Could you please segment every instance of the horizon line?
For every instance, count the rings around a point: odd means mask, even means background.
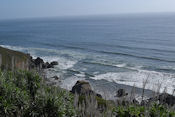
[[[4,18],[0,19],[0,21],[4,21],[19,20],[25,20],[40,19],[46,19],[61,18],[67,18],[65,19],[70,18],[81,18],[85,17],[83,18],[92,17],[96,17],[111,16],[127,16],[131,15],[129,16],[144,15],[166,15],[175,14],[175,12],[170,11],[168,12],[139,12],[123,13],[117,13],[113,14],[115,13],[109,14],[89,14],[83,15],[85,14],[77,15],[68,15],[52,16],[39,16],[37,17],[33,16],[35,17],[29,17],[31,16],[27,17],[9,18]]]

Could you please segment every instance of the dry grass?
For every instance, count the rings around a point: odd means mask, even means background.
[[[77,92],[74,96],[74,107],[75,105],[77,112],[78,110],[78,117],[113,117],[112,114],[113,116],[112,108],[116,107],[115,106],[114,102],[111,102],[98,97],[94,95],[78,95]]]
[[[143,80],[142,89],[142,95],[141,98],[142,96],[142,101],[143,101],[145,93],[145,89],[149,79],[149,74],[146,79]]]
[[[132,102],[136,97],[135,84],[134,84],[131,91],[130,98],[130,102]]]

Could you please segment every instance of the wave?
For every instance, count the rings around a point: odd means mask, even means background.
[[[117,47],[127,49],[125,48],[130,49],[141,50],[145,50],[154,51],[161,52],[159,51],[164,52],[175,53],[175,51],[171,50],[164,50],[160,49],[148,48],[136,47],[126,46],[118,45],[114,45],[114,47]],[[111,46],[110,44],[109,46]]]
[[[152,51],[161,52],[159,51],[164,52],[175,53],[175,51],[171,50],[159,49],[151,48],[137,47],[128,46],[120,45],[116,45],[106,44],[102,45],[104,46],[111,47],[115,47],[120,48],[127,49],[131,50],[129,49],[140,50],[147,50]]]
[[[122,64],[113,65],[120,68],[126,67],[128,65],[125,63],[120,63]]]
[[[42,57],[44,61],[51,61],[49,62],[54,61],[56,61],[60,64],[54,67],[58,67],[60,69],[68,69],[73,67],[77,62],[78,61],[69,60],[63,57],[55,56],[44,56],[46,57]]]
[[[164,62],[175,63],[175,60],[170,60],[158,58],[145,56],[141,56],[132,54],[117,52],[103,51],[99,50],[95,50],[87,48],[78,47],[72,46],[62,45],[58,45],[60,46],[72,49],[77,49],[89,51],[100,53],[106,54],[117,55],[132,57],[137,58],[149,60],[152,60]],[[27,48],[25,49],[21,47],[13,46],[4,45],[0,45],[0,46],[15,50],[21,51],[21,50],[25,51],[24,50],[26,51],[30,49],[31,48]],[[51,52],[55,52],[55,50],[51,49],[40,48],[36,48],[34,49],[38,49],[42,50],[40,49],[46,50]],[[51,44],[46,44],[51,46],[55,46],[57,45]],[[124,45],[123,47],[125,47]]]
[[[0,46],[14,50],[20,51],[22,52],[29,53],[35,58],[39,56],[43,58],[45,62],[46,61],[49,62],[54,61],[58,61],[60,64],[60,68],[65,69],[67,69],[73,67],[78,61],[86,58],[86,55],[83,55],[77,52],[75,53],[71,51],[57,50],[53,49],[41,48],[27,48],[18,46],[0,45]],[[156,68],[152,67],[136,66],[129,66],[129,65],[125,63],[118,64],[114,63],[116,64],[105,62],[98,62],[84,61],[81,63],[90,64],[94,64],[104,66],[115,67],[127,69],[132,70],[139,70],[136,68],[140,68],[148,70],[158,71],[171,72],[175,72],[175,70],[172,68]],[[155,60],[166,62],[172,62],[174,63],[175,61],[166,60],[157,58],[147,57],[137,56],[130,54],[118,53],[114,52],[98,51],[99,52],[110,54],[114,54],[127,56],[131,56],[133,57],[146,59]],[[64,54],[76,57],[76,58],[73,59],[75,60],[71,60],[64,57],[60,57],[61,53],[63,56]],[[42,53],[48,53],[48,55],[44,56],[43,55],[39,55],[40,51]],[[52,57],[50,54],[50,53],[54,54]]]
[[[73,49],[86,50],[86,48],[79,47],[75,46],[65,45],[61,44],[63,45],[59,44],[54,44],[42,43],[44,45],[52,47],[62,47],[66,48]]]
[[[59,45],[61,48],[62,47],[68,48],[71,49],[85,50],[95,52],[108,54],[119,55],[127,56],[132,57],[145,59],[154,60],[166,62],[175,62],[174,60],[169,60],[163,59],[152,57],[140,56],[131,54],[116,52],[102,51],[92,49],[80,47],[75,46],[63,45]],[[114,45],[113,46],[122,48],[127,49],[125,48],[130,49],[136,49],[141,50],[139,49],[144,50],[152,50],[160,52],[160,51],[163,52],[169,52],[174,53],[175,51],[165,50],[154,49],[144,48],[130,47],[128,46]],[[58,46],[58,45],[50,44],[46,44],[52,46]],[[110,45],[109,45],[110,47],[112,46]]]
[[[111,64],[96,62],[90,62],[86,61],[82,63],[89,64],[93,64],[103,66],[109,67],[113,67],[120,68],[132,71],[135,71],[146,70],[159,72],[170,73],[175,73],[175,68],[170,68],[167,66],[161,68],[150,66],[145,67],[147,66],[137,66],[139,65],[135,66],[137,65],[132,66],[126,63],[114,64],[111,63]]]
[[[69,71],[76,75],[76,76],[80,76],[89,77],[87,78],[91,77],[95,77],[95,76],[89,73],[85,72],[81,72],[77,70],[73,69],[67,69],[67,71]]]
[[[81,63],[88,64],[94,64],[104,66],[117,67],[117,66],[110,64],[103,63],[97,62],[93,62],[85,61]]]
[[[160,68],[151,66],[147,67],[141,67],[142,69],[147,70],[155,71],[160,72],[173,73],[175,73],[175,68],[167,66],[165,66]]]
[[[131,57],[140,58],[145,59],[154,60],[166,62],[173,62],[174,64],[175,61],[171,60],[162,59],[158,58],[151,57],[141,56],[130,54],[117,52],[113,52],[101,51],[97,51],[99,52],[108,54],[119,55]]]
[[[56,44],[52,44],[41,42],[37,42],[43,45],[45,45],[51,47],[62,47],[70,49],[83,50],[89,51],[92,52],[102,53],[106,54],[119,55],[138,58],[150,60],[152,60],[166,62],[171,62],[175,63],[175,60],[170,60],[158,58],[146,56],[141,56],[132,54],[117,52],[104,51],[92,49],[83,47],[74,46],[70,45]],[[109,47],[117,47],[127,49],[132,49],[143,50],[147,50],[161,52],[159,51],[164,52],[169,52],[174,53],[175,51],[169,50],[154,49],[148,48],[135,47],[125,46],[119,45],[115,45],[101,44],[102,45]]]
[[[96,75],[95,77],[91,77],[92,79],[99,80],[106,80],[110,82],[114,82],[120,84],[128,85],[131,86],[135,86],[139,88],[143,88],[143,81],[147,79],[148,77],[148,82],[146,86],[146,89],[153,90],[155,91],[155,88],[157,91],[158,85],[162,84],[161,85],[161,89],[160,90],[162,93],[165,88],[167,89],[167,93],[169,93],[171,94],[175,88],[174,84],[175,80],[175,74],[164,73],[152,71],[142,70],[138,70],[140,71],[121,72],[116,73],[114,72],[110,72],[103,74]]]
[[[139,66],[135,66],[131,67],[125,63],[117,64],[112,64],[111,62],[111,64],[96,62],[88,62],[86,61],[81,63],[89,64],[93,64],[102,66],[111,67],[117,68],[121,68],[132,71],[136,71],[139,69],[136,69],[140,67]]]
[[[59,46],[71,49],[75,49],[84,50],[95,52],[108,54],[119,55],[125,56],[138,58],[151,60],[155,60],[165,62],[173,62],[174,64],[175,61],[173,60],[168,60],[159,58],[151,57],[141,56],[125,53],[115,52],[103,51],[97,50],[86,48],[79,47],[73,46],[63,45],[59,45]],[[175,51],[165,50],[152,49],[144,48],[137,48],[133,47],[123,46],[116,45],[116,46],[121,48],[136,49],[141,49],[145,50],[143,49],[158,51],[158,52],[162,51],[166,52],[170,52],[174,53]],[[53,44],[50,45],[53,46]]]
[[[73,69],[67,69],[67,71],[77,74],[81,74],[81,72]]]

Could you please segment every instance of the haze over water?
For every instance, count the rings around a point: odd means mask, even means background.
[[[55,60],[59,62],[59,65],[55,68],[47,71],[49,77],[57,75],[62,79],[61,87],[69,89],[74,85],[77,80],[84,79],[90,81],[93,88],[99,91],[102,91],[102,87],[106,87],[110,90],[115,89],[117,83],[131,86],[135,85],[137,87],[141,88],[143,80],[148,77],[148,84],[146,88],[152,90],[158,83],[162,83],[162,90],[166,87],[168,92],[171,93],[175,87],[175,51],[175,14],[167,14],[169,15],[161,14],[150,14],[145,15],[129,15],[107,16],[82,17],[66,18],[53,18],[14,20],[4,21],[0,21],[0,45],[12,49],[28,53],[35,57],[42,57],[46,61],[51,61]],[[112,82],[112,84],[108,83]]]

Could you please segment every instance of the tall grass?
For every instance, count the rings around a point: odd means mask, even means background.
[[[143,80],[142,89],[142,102],[145,94],[145,89],[149,79],[149,74],[146,79]]]

